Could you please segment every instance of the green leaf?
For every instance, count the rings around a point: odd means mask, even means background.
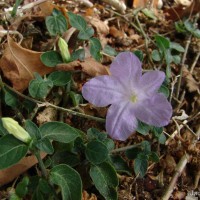
[[[71,12],[68,12],[68,14],[70,25],[80,31],[82,31],[86,29],[87,28],[87,24],[85,20],[82,16],[75,14]]]
[[[45,99],[48,94],[50,90],[53,86],[53,82],[52,81],[47,79],[45,80],[40,77],[40,76],[38,77],[39,73],[36,77],[36,79],[30,81],[29,86],[29,91],[30,95],[34,98],[43,99]]]
[[[133,53],[139,58],[141,62],[143,61],[144,57],[143,52],[139,50],[135,50]]]
[[[78,38],[82,40],[89,40],[94,34],[94,29],[92,27],[88,27],[85,29],[80,31],[78,35]]]
[[[21,105],[20,104],[16,94],[8,89],[6,89],[4,90],[5,94],[4,98],[6,105],[7,105],[11,107],[16,109],[17,108]]]
[[[144,141],[141,142],[141,146],[143,150],[145,153],[146,154],[147,154],[151,152],[151,146],[149,142],[144,140]]]
[[[28,192],[29,178],[28,177],[24,177],[21,182],[18,183],[16,187],[16,190],[15,191],[17,195],[21,198],[23,198]]]
[[[82,95],[76,93],[72,91],[71,92],[70,90],[69,95],[72,100],[73,106],[75,107],[79,105],[79,104],[83,102],[83,100]]]
[[[71,54],[72,60],[77,60],[84,61],[85,59],[85,51],[82,47],[82,49],[79,49],[75,51]]]
[[[149,154],[149,159],[153,161],[154,162],[159,162],[159,158],[157,154],[155,153],[157,152],[151,152],[150,156]]]
[[[159,49],[163,52],[167,51],[165,50],[168,49],[170,48],[170,43],[169,39],[166,38],[162,36],[158,35],[156,36],[155,37],[156,43]]]
[[[54,8],[52,15],[53,16],[50,16],[46,17],[45,21],[46,25],[47,28],[50,34],[50,35],[55,36],[58,34],[58,35],[62,35],[67,29],[67,22],[65,16],[63,16],[61,12],[55,9]]]
[[[74,169],[67,165],[63,164],[53,167],[50,171],[50,175],[49,176],[50,182],[57,185],[61,188],[62,196],[62,200],[81,200],[82,198],[82,184],[80,175]]]
[[[40,178],[38,184],[38,188],[42,193],[47,194],[52,194],[52,188],[49,184],[46,179],[42,178]]]
[[[101,57],[102,57],[100,52],[102,48],[100,41],[96,38],[91,38],[90,41],[90,53],[92,56],[93,57],[98,61],[100,61]]]
[[[141,148],[132,148],[127,150],[126,149],[125,154],[127,158],[132,160],[136,158],[138,155],[138,154],[142,152]]]
[[[109,153],[107,148],[102,142],[95,140],[97,141],[93,140],[95,141],[92,141],[87,144],[85,152],[86,156],[86,157],[91,163],[95,164],[99,164],[105,161],[108,157],[108,153]]]
[[[138,126],[136,131],[143,135],[147,135],[148,134],[150,129],[151,129],[151,126],[144,123],[138,120]]]
[[[54,51],[48,51],[44,53],[40,56],[40,58],[43,64],[49,67],[54,67],[58,64],[63,63],[63,60],[61,56],[58,52]]]
[[[165,85],[161,85],[161,86],[158,91],[159,92],[164,94],[166,98],[167,97],[168,99],[169,95],[169,90]]]
[[[165,134],[163,132],[163,127],[154,127],[153,126],[152,131],[154,135],[158,140],[159,143],[161,144],[165,144],[166,138]]]
[[[154,13],[154,11],[146,8],[142,9],[142,11],[145,15],[151,19],[156,20],[157,18]]]
[[[88,128],[87,135],[89,141],[96,139],[97,139],[102,142],[107,138],[107,135],[106,134],[99,131],[98,129],[94,128],[90,128],[89,130]]]
[[[182,53],[186,50],[179,44],[175,42],[170,42],[170,48]]]
[[[56,72],[52,72],[48,77],[48,80],[51,80],[53,83],[53,85],[58,86],[64,86],[70,82],[71,80],[71,72],[61,71],[54,71]]]
[[[148,166],[148,162],[147,159],[137,158],[134,160],[134,171],[137,176],[139,174],[140,177],[144,177],[147,171]]]
[[[48,138],[43,138],[39,140],[38,140],[35,145],[36,145],[36,147],[42,151],[47,153],[48,154],[53,154],[54,150],[53,146],[51,142]]]
[[[59,122],[48,122],[44,124],[39,128],[42,136],[44,138],[48,138],[48,139],[57,141],[63,143],[69,143],[73,141],[78,137],[81,135],[72,127],[65,123]]]
[[[101,142],[107,147],[108,151],[112,151],[115,147],[115,144],[113,140],[109,138],[107,138]]]
[[[25,123],[25,127],[26,131],[30,134],[31,138],[35,138],[37,140],[41,139],[41,134],[39,130],[39,129],[35,123],[30,120],[26,120]]]
[[[178,55],[173,55],[172,58],[174,63],[176,64],[180,64],[181,60],[181,57]]]
[[[132,176],[131,172],[132,174],[131,170],[128,166],[127,162],[123,159],[122,158],[121,156],[117,155],[111,155],[111,158],[110,156],[113,165],[116,171],[120,173],[126,173],[127,175]]]
[[[79,164],[80,162],[79,156],[76,154],[66,151],[62,151],[60,152],[61,151],[57,152],[51,157],[53,165],[64,164],[66,164],[72,167],[73,167]]]
[[[117,55],[117,51],[115,49],[108,45],[105,45],[104,49],[103,50],[104,53],[111,56],[116,56]]]
[[[118,186],[118,180],[116,172],[112,166],[112,165],[106,162],[105,162],[98,165],[92,165],[90,169],[90,175],[97,189],[106,200],[117,200],[117,191],[116,187]]]
[[[4,128],[1,118],[0,119],[0,134],[1,136],[9,134],[11,134],[7,131],[8,130]]]
[[[164,133],[163,134],[162,132],[158,138],[158,142],[161,144],[165,144],[166,140],[166,137]]]
[[[162,60],[162,58],[158,50],[153,50],[151,56],[154,61],[158,61],[157,62]]]
[[[184,25],[187,31],[190,31],[188,32],[193,33],[195,30],[196,29],[192,22],[188,20],[185,20],[184,23]]]
[[[27,146],[22,142],[17,139],[13,136],[9,134],[10,135],[6,135],[0,138],[0,169],[8,168],[9,167],[19,162],[26,154],[28,150],[28,146]]]
[[[194,36],[198,38],[200,38],[200,29],[196,29],[193,33]]]

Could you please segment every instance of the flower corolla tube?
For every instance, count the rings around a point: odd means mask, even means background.
[[[138,120],[150,125],[161,127],[168,124],[172,115],[172,106],[168,101],[164,94],[157,92],[165,79],[165,73],[161,71],[152,71],[142,74],[142,69],[140,60],[132,52],[122,52],[117,55],[110,67],[111,75],[104,75],[93,78],[84,84],[82,90],[83,97],[89,102],[98,107],[103,107],[111,105],[108,110],[106,118],[106,130],[110,137],[114,139],[124,141],[137,129],[138,124]]]

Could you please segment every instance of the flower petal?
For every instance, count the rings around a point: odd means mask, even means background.
[[[140,78],[142,74],[141,62],[140,61],[138,57],[131,52],[123,52],[118,54],[112,63],[110,67],[111,75],[117,77],[121,80],[123,80],[123,82],[127,80],[129,81],[134,80],[134,82],[137,82]]]
[[[108,111],[106,118],[106,129],[111,138],[118,140],[124,141],[125,140],[136,130],[137,126],[137,119],[134,117],[133,108],[130,102],[126,102],[126,101],[119,104],[115,104],[111,105]]]
[[[144,93],[148,95],[152,95],[153,93],[157,92],[160,87],[162,84],[165,78],[165,73],[161,71],[150,71],[152,72],[148,72],[143,75],[142,76],[139,83],[139,87]]]
[[[168,124],[172,115],[172,107],[170,103],[168,101],[166,97],[162,94],[159,93],[154,95],[151,98],[147,99],[140,103],[139,104],[139,105],[135,107],[134,113],[137,119],[138,119],[143,122],[148,124],[151,125],[159,127],[164,126]]]
[[[103,107],[113,103],[120,102],[124,97],[124,89],[118,80],[114,77],[106,75],[102,76],[100,76],[93,78],[89,81],[84,84],[82,90],[82,94],[85,99],[96,106]]]

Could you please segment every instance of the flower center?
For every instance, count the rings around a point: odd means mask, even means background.
[[[130,98],[131,102],[136,103],[137,101],[137,97],[134,93]]]

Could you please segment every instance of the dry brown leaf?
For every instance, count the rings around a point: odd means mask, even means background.
[[[62,12],[63,15],[68,19],[67,13],[67,9],[66,8],[62,6],[56,5],[52,3],[54,1],[46,1],[44,2],[40,4],[39,3],[39,8],[40,8],[42,13],[44,16],[48,16],[51,15],[54,8]]]
[[[101,21],[100,19],[93,17],[87,16],[86,18],[89,23],[96,28],[97,32],[97,33],[105,35],[109,34],[109,28],[105,21]]]
[[[111,35],[116,38],[124,38],[125,34],[125,33],[119,30],[114,26],[111,26],[109,31],[110,35]]]
[[[34,78],[33,73],[36,72],[40,74],[40,75],[44,75],[49,73],[53,71],[54,69],[45,66],[40,60],[40,55],[43,53],[26,49],[22,47],[18,44],[14,42],[12,38],[8,36],[8,43],[3,55],[0,61],[0,67],[3,72],[4,76],[12,83],[14,88],[19,91],[22,91],[26,89],[30,81]]]
[[[0,187],[12,181],[20,175],[25,172],[30,168],[36,164],[39,163],[34,155],[32,155],[24,158],[18,163],[15,165],[11,167],[0,171]],[[47,154],[45,153],[41,153],[42,160]]]
[[[81,70],[87,74],[91,76],[106,75],[110,74],[109,73],[109,71],[107,67],[98,62],[92,58],[90,57],[91,58],[86,58],[84,62],[76,61],[74,61],[70,63],[64,64],[65,63],[56,65],[56,70],[70,71],[75,70]]]
[[[167,9],[163,12],[167,13],[167,19],[176,20],[181,19],[179,18],[187,17],[191,14],[197,14],[200,10],[200,0],[193,0],[191,4],[191,5],[186,8],[184,8],[186,7],[180,4],[178,6],[169,8],[170,9]]]
[[[183,80],[185,80],[187,88],[188,88],[189,92],[193,92],[198,91],[199,93],[200,88],[200,84],[194,79],[192,75],[185,66],[183,69]]]
[[[88,195],[90,194],[86,193],[88,192],[84,190],[82,194],[82,200],[97,200],[97,198],[95,194]]]
[[[159,0],[153,0],[152,2],[148,0],[134,0],[133,5],[134,8],[144,8],[148,6],[151,6],[153,8],[159,8],[160,7],[159,2],[160,4]],[[152,3],[149,3],[150,2]]]

